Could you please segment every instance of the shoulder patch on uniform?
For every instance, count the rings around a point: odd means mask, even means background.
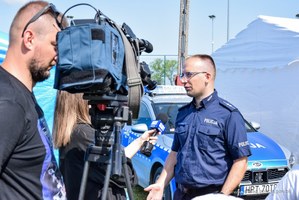
[[[223,99],[220,99],[219,101],[220,105],[221,105],[231,111],[237,111],[238,109],[230,103],[227,101]]]

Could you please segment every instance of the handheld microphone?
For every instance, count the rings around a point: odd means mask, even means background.
[[[153,120],[150,126],[151,131],[153,128],[155,131],[152,135],[152,136],[156,136],[158,132],[159,132],[163,133],[165,129],[165,127],[161,120]],[[153,144],[148,141],[145,141],[142,146],[140,150],[141,153],[148,157],[152,156],[151,155],[152,150],[153,148]]]

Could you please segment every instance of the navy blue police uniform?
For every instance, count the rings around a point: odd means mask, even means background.
[[[177,163],[175,167],[175,178],[178,185],[178,189],[184,192],[193,191],[191,195],[196,196],[214,192],[220,191],[233,164],[234,160],[251,155],[249,144],[247,137],[244,118],[236,107],[219,97],[215,89],[212,94],[206,98],[202,100],[200,108],[196,108],[194,98],[193,101],[179,109],[176,121],[176,127],[172,149],[173,151],[177,152]]]

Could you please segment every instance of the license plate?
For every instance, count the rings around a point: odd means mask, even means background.
[[[254,185],[246,185],[240,186],[240,194],[241,196],[246,195],[252,195],[263,194],[267,194],[273,191],[275,188],[277,184],[278,183],[274,183],[270,184]]]

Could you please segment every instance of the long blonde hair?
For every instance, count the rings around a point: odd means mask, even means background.
[[[68,144],[70,140],[73,131],[77,123],[84,123],[91,124],[88,108],[88,102],[83,99],[83,93],[72,94],[65,91],[58,91],[57,93],[55,109],[54,117],[53,136],[54,147],[59,148]]]

